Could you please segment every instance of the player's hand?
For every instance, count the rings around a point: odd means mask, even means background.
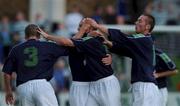
[[[7,92],[5,96],[6,104],[11,105],[13,105],[15,102],[15,98],[14,100],[13,93],[11,92]]]
[[[49,35],[40,28],[38,28],[37,31],[46,39],[47,39]]]
[[[98,25],[95,20],[94,20],[90,18],[85,18],[84,22],[85,20],[85,24],[86,23],[91,25],[92,27],[97,28],[98,26]]]
[[[87,32],[88,33],[90,29],[90,25],[86,23],[83,23],[81,29],[80,27],[80,31]]]
[[[111,65],[112,63],[112,56],[109,54],[107,54],[105,58],[102,59],[102,62],[106,65]]]
[[[109,42],[105,36],[101,36],[99,37],[103,38],[104,42],[103,40],[103,44],[107,45]]]
[[[153,76],[156,78],[160,77],[159,76],[158,72],[157,74],[155,70],[153,73]]]
[[[97,31],[92,31],[88,34],[93,37],[102,36],[103,34]]]

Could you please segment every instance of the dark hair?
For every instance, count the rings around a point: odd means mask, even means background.
[[[143,14],[143,15],[148,17],[148,23],[149,23],[151,27],[149,31],[150,33],[152,31],[155,25],[155,19],[152,15],[148,14]]]
[[[30,38],[28,37],[37,36],[35,37],[40,38],[40,35],[38,31],[36,30],[38,30],[38,26],[34,24],[29,24],[25,29],[25,38]]]

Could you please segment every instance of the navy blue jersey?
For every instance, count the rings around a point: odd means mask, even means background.
[[[53,72],[53,66],[59,56],[64,56],[68,55],[68,50],[64,47],[57,45],[54,43],[47,42],[43,42],[36,40],[32,39],[25,42],[14,47],[9,54],[9,55],[4,65],[3,70],[4,73],[11,74],[12,72],[16,72],[17,74],[17,86],[30,80],[37,79],[45,79],[49,80],[52,78]]]
[[[74,44],[76,47],[77,51],[84,54],[84,56],[85,60],[83,64],[84,64],[87,75],[88,74],[91,81],[95,81],[102,78],[109,76],[113,74],[113,71],[110,65],[105,65],[102,61],[101,62],[102,58],[106,57],[107,52],[105,47],[102,42],[103,41],[101,37],[95,37],[97,38],[90,37],[87,37],[83,38],[79,40],[72,40]]]
[[[132,35],[130,36],[123,33],[119,30],[113,29],[109,29],[108,31],[109,35],[109,39],[113,42],[113,47],[109,50],[114,53],[132,58],[132,64],[131,79],[131,83],[138,82],[152,82],[156,84],[158,84],[157,83],[153,75],[155,63],[155,53],[153,41],[150,35],[149,36],[145,36],[141,34]]]
[[[91,81],[88,74],[87,75],[87,71],[84,64],[85,62],[85,57],[83,53],[78,52],[76,48],[70,48],[69,51],[69,64],[71,69],[72,77],[73,81],[88,82]]]
[[[171,71],[176,69],[176,66],[174,62],[170,59],[168,55],[161,50],[160,49],[156,49],[155,51],[156,55],[156,64],[155,69],[157,73],[168,71]],[[160,77],[162,78],[157,78],[158,87],[161,88],[167,87],[167,78],[165,77]]]

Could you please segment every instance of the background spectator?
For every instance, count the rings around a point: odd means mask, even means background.
[[[24,31],[25,27],[29,24],[28,23],[25,19],[25,18],[24,14],[20,11],[18,13],[17,11],[16,18],[16,19],[13,26],[13,32],[18,32],[20,36],[22,42],[23,40],[24,42],[24,38],[25,34]]]
[[[70,13],[68,13],[65,17],[65,25],[71,36],[75,34],[76,32],[77,34],[77,29],[80,21],[83,19],[83,15],[80,13],[80,9],[78,5],[76,4],[74,4]]]
[[[103,17],[103,8],[100,6],[96,6],[94,11],[95,11],[93,16],[92,17],[97,23],[101,24],[105,23],[103,21],[102,15]]]
[[[105,13],[104,18],[105,24],[117,24],[117,15],[115,10],[113,6],[112,5],[108,5],[105,9],[106,10]]]

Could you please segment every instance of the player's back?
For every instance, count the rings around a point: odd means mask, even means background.
[[[79,51],[77,52],[84,53],[85,61],[84,60],[84,65],[89,76],[91,80],[91,81],[95,81],[105,77],[109,76],[113,74],[113,71],[110,65],[105,65],[102,61],[101,62],[102,58],[106,57],[107,52],[105,46],[104,48],[103,39],[100,37],[91,37],[87,36],[89,37],[85,37],[79,40],[73,41],[75,45],[77,50]]]
[[[37,79],[45,79],[50,80],[52,76],[53,68],[53,66],[59,56],[63,56],[67,55],[67,51],[66,48],[59,46],[54,43],[46,42],[42,42],[38,40],[32,39],[16,46],[11,50],[10,57],[14,62],[13,64],[15,68],[14,68],[17,74],[17,85],[26,82],[30,80]]]

